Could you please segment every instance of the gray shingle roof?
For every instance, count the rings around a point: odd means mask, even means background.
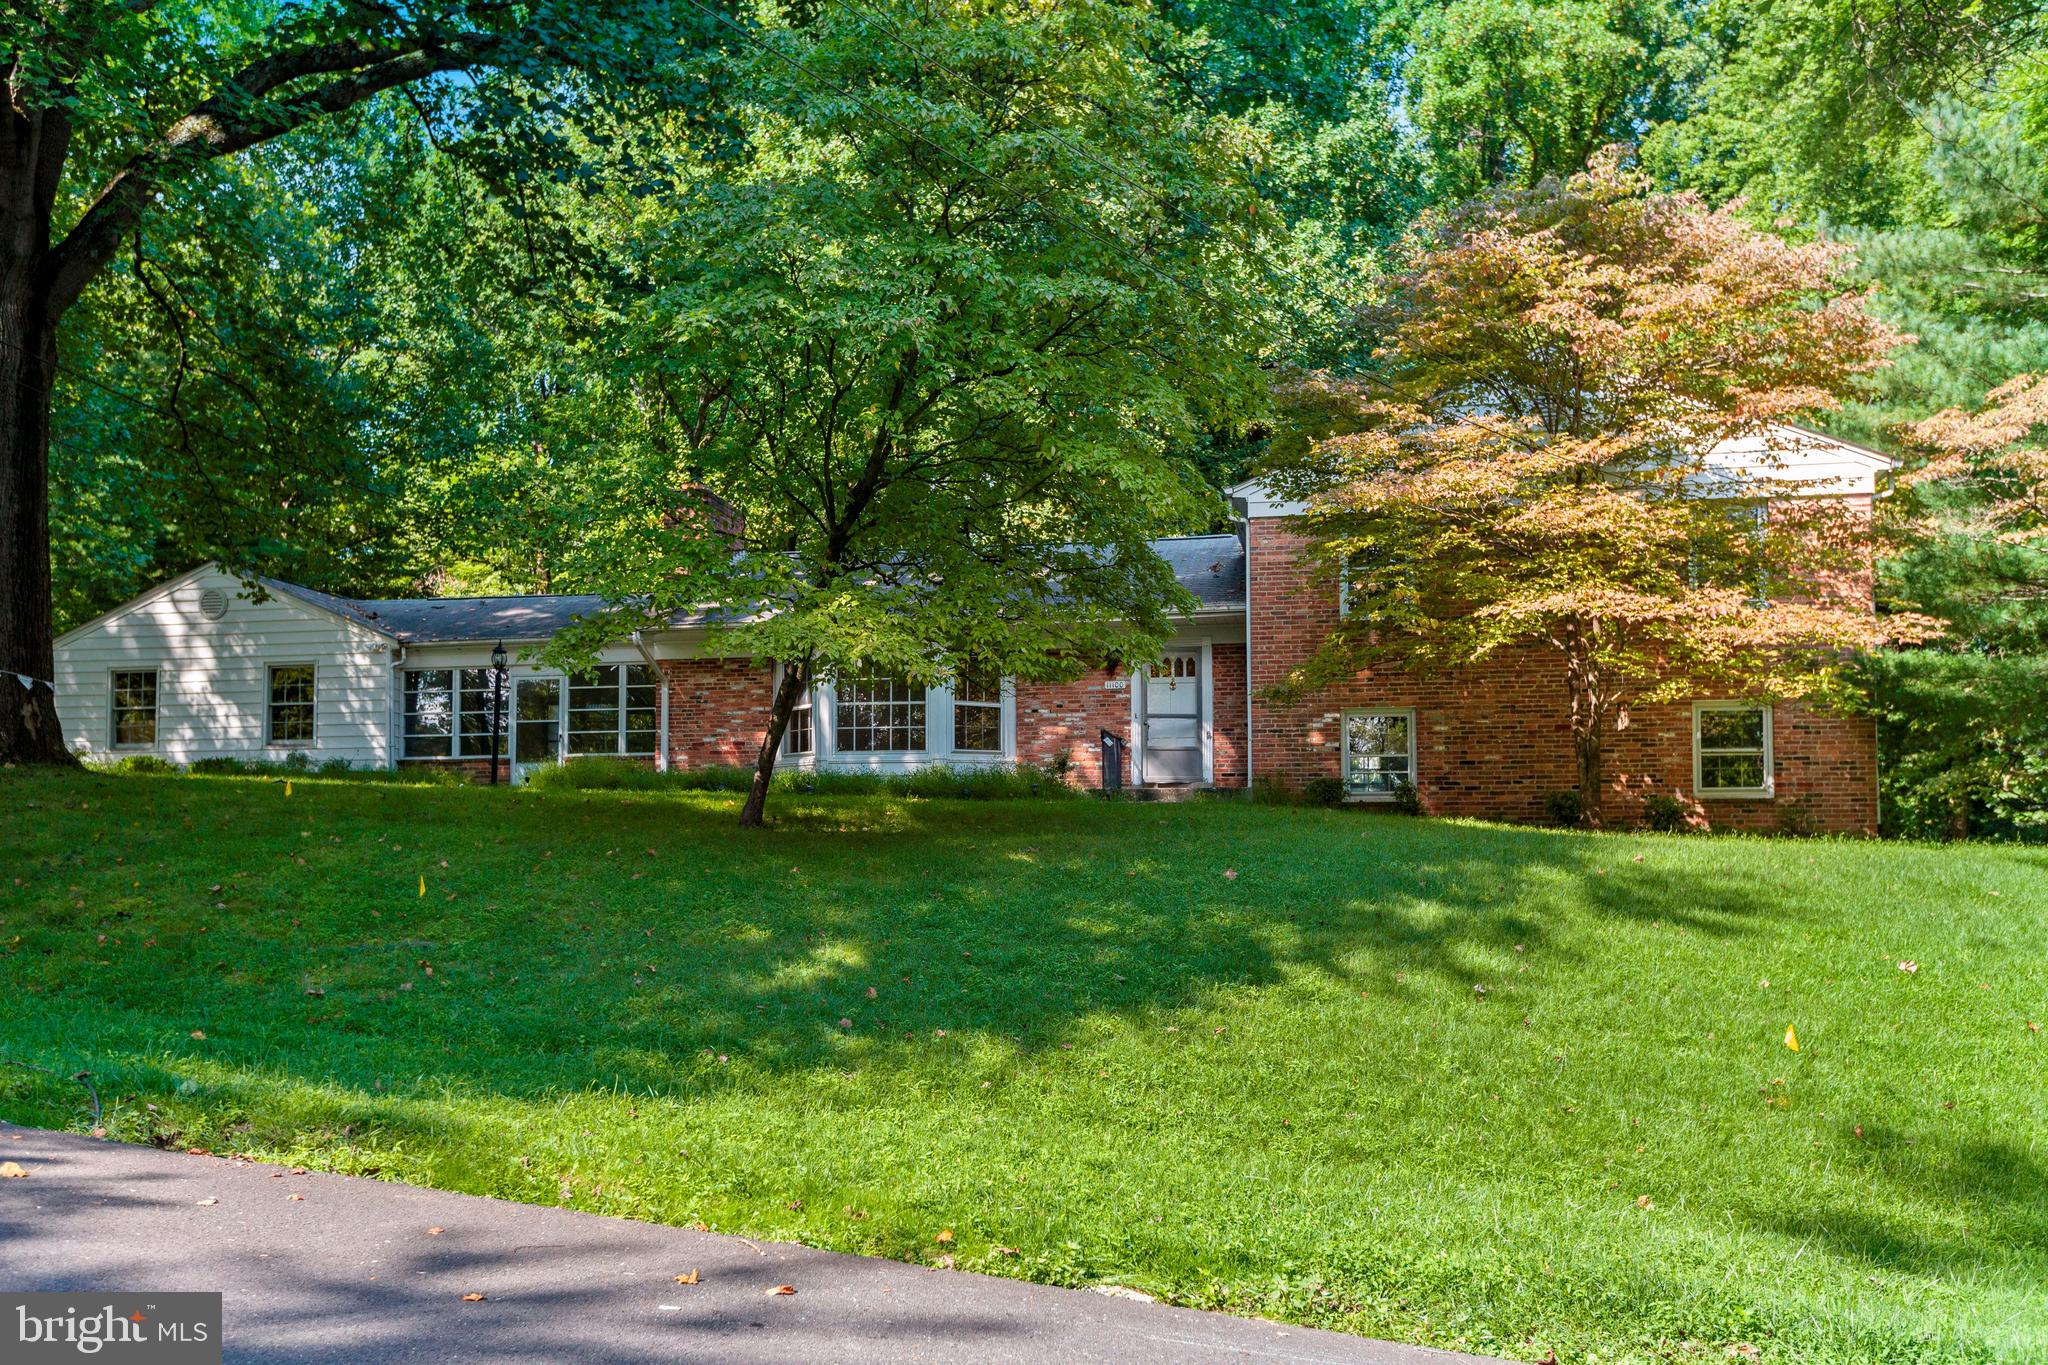
[[[600,595],[574,594],[398,599],[350,599],[275,579],[261,579],[267,589],[295,597],[404,643],[485,643],[543,641],[576,620],[602,611],[606,604]],[[1171,568],[1178,582],[1195,595],[1204,611],[1241,607],[1245,600],[1245,556],[1236,534],[1167,538],[1152,545]],[[668,623],[673,626],[703,625],[724,615],[714,610],[680,614]]]
[[[1246,564],[1243,546],[1236,534],[1225,534],[1169,538],[1153,542],[1153,548],[1171,567],[1178,582],[1197,597],[1204,611],[1244,606],[1246,599]]]

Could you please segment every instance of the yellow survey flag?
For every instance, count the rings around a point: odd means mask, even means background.
[[[1793,1026],[1788,1025],[1785,1035],[1785,1044],[1787,1048],[1795,1052],[1799,1051],[1799,1043]]]
[[[419,896],[423,898],[426,893],[425,883],[423,873],[419,880]]]
[[[292,793],[292,781],[286,780],[284,784],[284,796],[289,797]]]

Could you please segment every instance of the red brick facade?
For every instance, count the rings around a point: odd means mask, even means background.
[[[1072,762],[1073,780],[1085,788],[1100,787],[1102,775],[1100,732],[1108,730],[1124,740],[1127,754],[1123,782],[1131,783],[1128,756],[1131,743],[1131,673],[1095,669],[1070,682],[1042,683],[1019,680],[1016,685],[1017,755],[1019,761],[1046,766],[1066,758]]]
[[[1247,647],[1240,643],[1212,645],[1211,656],[1213,711],[1213,785],[1219,788],[1244,788],[1247,784]]]
[[[752,766],[756,761],[768,727],[773,697],[773,672],[745,658],[707,658],[662,662],[661,671],[668,713],[668,764],[675,769],[715,766]]]
[[[1543,819],[1545,794],[1576,785],[1561,661],[1534,645],[1445,677],[1416,678],[1391,669],[1371,670],[1289,707],[1272,704],[1260,695],[1313,652],[1337,617],[1336,589],[1307,583],[1296,558],[1304,543],[1281,518],[1251,520],[1249,578],[1255,775],[1295,787],[1316,776],[1340,776],[1341,713],[1348,708],[1400,708],[1416,712],[1416,791],[1432,813],[1518,821]],[[1875,728],[1871,721],[1786,704],[1773,708],[1775,798],[1693,800],[1692,707],[1681,704],[1630,707],[1629,723],[1605,744],[1608,795],[1602,811],[1610,822],[1636,819],[1645,797],[1662,793],[1686,800],[1696,822],[1751,830],[1805,829],[1874,834],[1877,820]]]

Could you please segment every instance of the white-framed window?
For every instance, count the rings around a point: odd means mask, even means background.
[[[993,673],[977,670],[963,670],[954,682],[954,750],[963,752],[1000,753],[1003,746],[1002,704],[1003,691],[1001,678]]]
[[[625,665],[600,665],[568,678],[568,712],[567,743],[569,756],[594,755],[652,756],[658,743],[658,677],[653,666],[642,664]]]
[[[408,758],[487,757],[491,755],[493,670],[485,666],[456,669],[409,669],[404,676],[403,754]],[[505,750],[511,683],[509,676],[502,682],[497,698],[497,731],[501,753]]]
[[[454,669],[410,669],[404,675],[403,753],[406,758],[443,758],[453,756],[456,730],[456,701],[454,689]]]
[[[111,676],[111,743],[114,748],[145,748],[156,743],[159,678],[157,669],[115,670]]]
[[[809,755],[815,752],[814,705],[814,685],[807,681],[798,694],[792,710],[785,737],[785,751],[791,755]]]
[[[926,748],[926,688],[899,677],[865,673],[835,681],[835,747],[839,753],[887,753],[920,752]]]
[[[266,738],[270,745],[311,745],[315,738],[315,666],[308,664],[270,665],[267,707]]]
[[[1360,709],[1342,713],[1342,775],[1347,793],[1370,798],[1389,798],[1404,784],[1413,784],[1415,764],[1414,713],[1408,710]]]
[[[1768,705],[1738,701],[1695,702],[1693,709],[1694,791],[1698,797],[1770,797],[1774,789],[1772,713]]]

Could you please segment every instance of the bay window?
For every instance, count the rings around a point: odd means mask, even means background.
[[[835,689],[835,745],[840,753],[880,753],[919,752],[926,748],[926,691],[923,686],[898,677],[866,674],[839,679]]]
[[[996,753],[1002,750],[1002,686],[999,676],[980,671],[963,671],[954,683],[954,749],[958,751]]]

